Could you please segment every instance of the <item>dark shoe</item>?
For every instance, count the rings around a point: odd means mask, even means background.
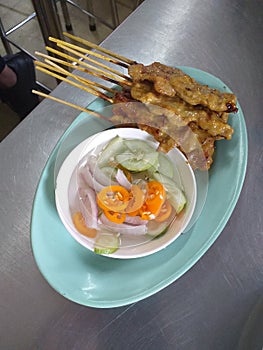
[[[0,96],[3,102],[9,105],[9,107],[19,115],[21,119],[25,118],[37,105],[39,101],[38,97],[32,93],[32,89],[37,89],[34,64],[33,61],[29,56],[22,52],[14,54],[5,56],[4,59],[7,65],[16,73],[17,77],[17,82],[15,86],[9,89],[0,89]]]

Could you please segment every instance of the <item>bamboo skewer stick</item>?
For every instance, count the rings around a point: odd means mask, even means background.
[[[35,61],[35,65],[38,66],[54,71],[73,78],[74,79],[87,86],[95,91],[99,92],[96,88],[95,86],[97,86],[105,90],[108,88],[106,87],[86,79],[80,77],[67,71],[67,70],[48,60],[44,60],[48,63],[46,63],[39,61]],[[115,93],[117,92],[112,89],[111,88],[109,92]]]
[[[77,63],[82,66],[93,70],[97,72],[99,72],[99,77],[105,80],[121,85],[121,86],[126,85],[131,85],[132,83],[128,81],[119,78],[115,76],[110,73],[99,68],[91,65],[83,61],[77,59],[60,51],[47,46],[46,45],[46,50],[57,55],[75,63]],[[89,74],[94,74],[89,71]]]
[[[65,35],[72,39],[106,54],[114,58],[114,59],[108,57],[92,51],[64,41],[50,37],[51,41],[56,43],[58,47],[78,57],[78,59],[58,50],[54,49],[50,47],[46,47],[46,50],[55,54],[67,60],[67,61],[37,52],[35,53],[44,58],[45,63],[40,61],[35,61],[36,69],[51,76],[103,99],[112,104],[114,103],[114,99],[101,92],[97,88],[102,89],[116,95],[116,90],[107,87],[103,85],[72,73],[60,66],[61,64],[68,67],[87,73],[122,86],[132,85],[132,81],[130,77],[110,67],[87,56],[90,55],[105,61],[127,68],[136,62],[116,54],[109,50],[101,48],[98,46],[84,39],[79,38],[73,35]],[[55,101],[96,116],[108,121],[110,120],[96,112],[69,102],[57,98],[36,90],[32,90],[32,92],[38,95]],[[89,64],[84,61],[88,61],[96,65],[96,66]],[[67,77],[75,79],[78,83],[75,82]]]
[[[92,63],[101,67],[109,71],[114,74],[119,76],[128,81],[132,80],[131,79],[131,78],[112,68],[107,66],[106,65],[91,58],[77,51],[72,49],[65,45],[58,43],[57,42],[57,46],[85,60],[92,62]]]
[[[97,87],[104,90],[109,92],[113,94],[116,94],[116,90],[113,89],[105,86],[99,83],[94,82],[90,80],[71,73],[61,67],[50,60],[49,59],[45,59],[45,62],[49,63],[47,64],[43,64],[45,63],[39,61],[35,61],[35,64],[38,65],[60,72],[66,75],[71,77],[76,80],[90,87],[96,91],[97,91],[95,87]]]
[[[76,109],[87,113],[95,116],[99,118],[107,121],[110,122],[110,119],[96,112],[91,110],[77,105],[63,100],[50,95],[44,93],[36,90],[32,90],[32,94],[33,93],[42,97],[47,98],[54,101],[71,107]]]
[[[94,89],[86,87],[80,84],[75,83],[75,82],[60,75],[56,73],[54,73],[50,71],[49,70],[39,66],[40,65],[36,65],[36,69],[54,77],[55,78],[66,82],[70,84],[87,92],[92,94],[109,102],[109,103],[113,103],[114,101],[113,99],[102,93]]]
[[[129,66],[128,64],[124,63],[112,58],[101,54],[84,48],[70,43],[53,37],[49,37],[49,40],[56,43],[57,45],[59,44],[64,45],[81,52],[85,54],[91,55],[103,60],[125,68],[128,68]]]
[[[114,84],[121,85],[119,86],[123,86],[127,85],[125,83],[121,83],[120,81],[109,78],[103,75],[92,71],[82,67],[78,65],[76,65],[70,62],[62,60],[56,57],[55,57],[36,51],[35,53],[36,55],[45,59],[59,63],[61,65],[67,66],[68,67],[72,69],[78,70],[87,74],[95,76],[106,81],[108,81]]]
[[[118,59],[129,64],[134,64],[137,62],[115,53],[111,51],[86,40],[68,33],[67,32],[63,32],[63,35],[80,43],[97,50],[106,54],[113,57]]]

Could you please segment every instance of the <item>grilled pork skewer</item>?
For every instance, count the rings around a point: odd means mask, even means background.
[[[214,145],[216,140],[224,138],[231,139],[233,132],[233,128],[227,124],[229,112],[236,111],[236,98],[234,94],[224,93],[198,83],[179,69],[166,66],[156,62],[148,66],[144,66],[80,38],[70,35],[65,35],[69,38],[104,53],[102,54],[53,38],[50,39],[58,44],[57,46],[72,55],[47,47],[47,50],[66,60],[55,58],[40,54],[46,63],[36,63],[36,68],[52,76],[105,100],[113,105],[113,115],[109,120],[115,124],[129,124],[131,121],[154,136],[160,144],[160,149],[167,152],[173,147],[179,147],[187,156],[189,161],[194,168],[209,169],[213,161]],[[61,67],[61,65],[69,68],[76,69],[93,76],[120,86],[122,90],[118,91],[74,74]],[[107,63],[112,63],[118,66],[127,68],[130,76],[125,75],[103,63],[86,56],[91,55]],[[187,134],[186,129],[197,136],[197,143],[191,142],[182,147],[180,143],[184,140]],[[197,161],[196,153],[191,154],[191,150],[195,150],[201,145],[205,161]],[[77,109],[83,110],[81,106]]]
[[[236,103],[236,95],[229,93],[224,93],[199,83],[181,70],[177,68],[169,67],[158,62],[155,62],[148,66],[144,66],[143,64],[135,64],[129,66],[129,73],[135,83],[138,82],[151,81],[154,85],[156,92],[171,97],[178,96],[190,104],[195,106],[198,105],[202,105],[209,108],[210,110],[218,112],[237,112]]]
[[[127,59],[130,63],[129,65],[108,57],[67,42],[50,37],[51,41],[56,42],[58,46],[67,51],[72,53],[80,58],[88,60],[94,64],[98,65],[111,72],[118,75],[128,81],[139,82],[150,81],[154,83],[154,88],[158,93],[172,97],[177,95],[190,104],[195,106],[198,105],[202,105],[216,112],[225,112],[229,113],[237,111],[236,104],[236,97],[234,94],[222,92],[199,83],[179,69],[177,68],[169,67],[158,62],[155,62],[150,65],[146,66]],[[97,61],[86,56],[87,54],[95,56],[105,61],[110,62],[123,67],[128,68],[129,77]],[[101,51],[106,51],[108,55],[115,56],[117,55],[112,52],[104,49],[83,39],[77,37],[73,35],[69,34],[68,37],[81,43],[97,49]],[[120,59],[125,59],[122,55]]]
[[[45,94],[39,91],[33,90],[33,93],[76,109],[112,123],[114,126],[121,127],[136,127],[146,131],[154,137],[159,144],[159,150],[165,152],[175,147],[179,148],[186,156],[194,169],[198,168],[203,170],[207,169],[208,160],[201,145],[192,131],[180,118],[175,119],[173,113],[168,113],[167,117],[170,117],[170,121],[164,126],[160,125],[157,117],[159,117],[159,107],[154,106],[150,109],[143,104],[137,102],[113,104],[111,117],[106,117],[101,114],[91,110],[57,98],[53,96]],[[212,150],[206,147],[206,152],[210,151]],[[147,122],[145,125],[145,116],[147,118]],[[212,143],[210,147],[213,150]]]

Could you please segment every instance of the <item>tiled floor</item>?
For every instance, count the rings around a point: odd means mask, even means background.
[[[108,36],[112,30],[103,24],[98,22],[97,23],[96,31],[90,31],[89,26],[89,21],[88,16],[84,14],[76,8],[68,3],[68,8],[73,28],[74,34],[81,37],[98,44]],[[13,27],[18,23],[25,19],[34,12],[31,0],[4,0],[0,0],[0,16],[4,27],[6,31]],[[27,50],[32,54],[36,51],[40,51],[46,54],[44,42],[37,19],[34,18],[22,27],[11,34],[9,38]],[[19,117],[0,101],[0,143],[4,138],[19,122]],[[93,0],[94,14],[112,24],[112,14],[109,0]],[[122,21],[131,13],[137,1],[131,0],[116,0],[120,21]],[[52,77],[36,72],[37,76],[37,80],[52,89],[57,85],[56,81]],[[87,0],[75,0],[74,2],[81,6],[82,8],[87,9]],[[0,54],[5,55],[6,53],[0,40]],[[65,31],[63,17],[60,16],[63,29]],[[60,13],[60,5],[58,0],[58,10]],[[18,50],[14,47],[14,53]]]

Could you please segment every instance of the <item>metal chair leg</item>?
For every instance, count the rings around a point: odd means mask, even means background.
[[[0,17],[0,34],[3,45],[7,54],[11,54],[13,53],[12,48],[6,36],[6,33],[2,22]]]
[[[53,0],[32,0],[32,3],[36,12],[38,20],[44,41],[47,46],[53,45],[49,40],[49,35],[63,40],[63,35],[62,28],[59,17],[57,11],[56,2]]]
[[[96,22],[94,17],[90,17],[89,15],[89,27],[91,31],[96,31]],[[93,0],[87,0],[86,3],[87,8],[88,12],[93,13],[94,13]]]
[[[66,30],[70,32],[73,32],[72,24],[71,23],[69,14],[67,5],[67,1],[65,0],[60,0],[62,12],[64,18]]]
[[[71,0],[67,0],[67,3],[73,6],[79,10],[83,13],[103,24],[109,28],[113,30],[115,29],[113,25],[102,18],[96,15],[96,16],[90,12],[84,9],[77,4],[75,2]]]
[[[113,25],[115,28],[120,24],[120,20],[119,19],[117,5],[115,0],[110,0],[111,8],[112,13]]]

